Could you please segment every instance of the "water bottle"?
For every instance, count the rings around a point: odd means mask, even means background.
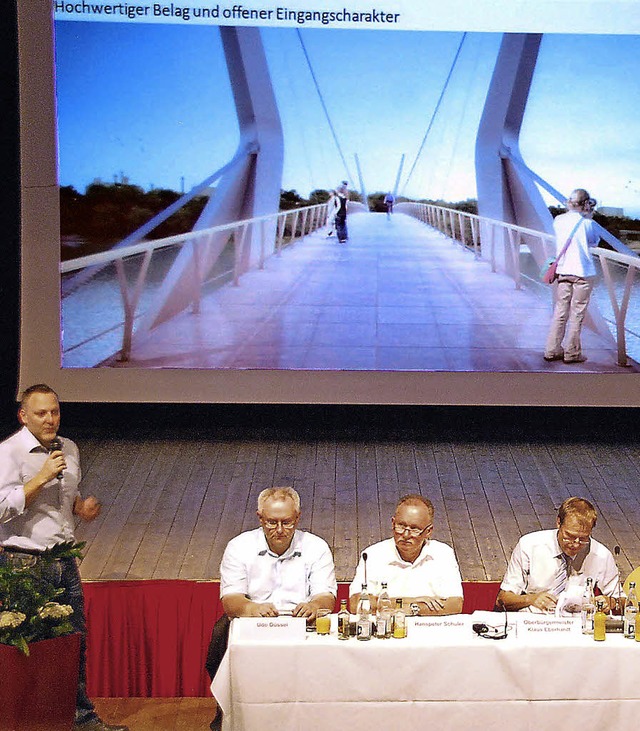
[[[387,582],[382,582],[381,592],[378,598],[376,632],[376,637],[380,639],[385,639],[391,637],[391,627],[392,605],[387,589]]]
[[[629,586],[629,590],[626,602],[624,614],[624,637],[630,639],[635,639],[637,617],[638,611],[638,599],[636,591],[636,586],[635,582],[630,582]]]
[[[595,597],[594,599],[593,583],[593,579],[589,577],[586,582],[585,590],[582,599],[581,614],[582,630],[583,634],[591,635],[594,631]]]
[[[371,639],[371,606],[366,584],[362,584],[362,589],[357,610],[357,631],[356,636],[358,640],[366,641]]]

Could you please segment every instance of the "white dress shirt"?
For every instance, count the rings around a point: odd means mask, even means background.
[[[23,486],[39,472],[47,457],[48,451],[27,428],[23,428],[0,443],[0,544],[20,548],[43,550],[59,543],[74,540],[73,504],[79,493],[78,487],[81,477],[78,448],[74,442],[65,438],[60,438],[66,463],[61,479],[55,478],[45,485],[29,506],[25,508],[25,498]]]
[[[531,594],[551,590],[565,559],[558,542],[557,529],[534,532],[521,537],[512,554],[500,589],[518,594]],[[582,596],[588,576],[595,580],[603,594],[610,596],[615,594],[618,588],[619,574],[615,561],[610,551],[591,537],[589,544],[584,546],[570,564],[567,586],[564,592],[574,597]],[[541,611],[534,608],[525,608],[531,611]]]
[[[405,597],[434,596],[443,598],[462,597],[463,593],[460,573],[453,549],[446,544],[435,540],[427,540],[416,560],[412,563],[403,560],[397,550],[394,539],[390,538],[366,548],[367,557],[366,568],[368,593],[376,596],[380,595],[382,581],[387,581],[388,592],[391,597]],[[365,579],[364,560],[361,558],[349,590],[349,596],[360,593]]]
[[[225,549],[220,568],[220,595],[241,594],[253,601],[261,603],[271,602],[280,610],[289,610],[319,594],[337,594],[334,564],[328,544],[319,537],[307,532],[296,530],[289,548],[280,556],[270,551],[262,527],[241,534],[230,541]]]

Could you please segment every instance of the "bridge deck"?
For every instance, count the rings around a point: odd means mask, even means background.
[[[383,214],[354,214],[349,217],[350,240],[344,246],[320,231],[267,260],[264,270],[248,272],[237,287],[228,285],[204,298],[200,315],[184,314],[163,325],[135,345],[129,366],[148,367],[467,371],[536,371],[631,372],[637,368],[619,368],[613,347],[591,331],[584,330],[583,348],[589,359],[584,365],[543,362],[542,351],[551,313],[551,300],[548,289],[529,286],[517,291],[508,276],[491,272],[490,265],[414,219],[397,213],[389,219]]]

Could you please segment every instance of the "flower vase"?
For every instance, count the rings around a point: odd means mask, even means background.
[[[26,656],[14,646],[0,644],[0,665],[2,677],[0,683],[0,731],[68,731],[72,728],[75,716],[80,644],[80,634],[72,634],[31,643],[29,647],[30,655]]]

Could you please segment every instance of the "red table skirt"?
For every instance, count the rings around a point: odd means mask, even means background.
[[[88,630],[87,689],[90,697],[206,697],[210,695],[208,677],[203,668],[211,630],[222,609],[219,599],[219,583],[176,580],[149,580],[145,581],[122,581],[88,582],[84,584]],[[477,609],[492,609],[499,586],[498,582],[463,582],[465,600],[463,611],[469,613]],[[348,583],[340,583],[337,600],[348,597]]]

